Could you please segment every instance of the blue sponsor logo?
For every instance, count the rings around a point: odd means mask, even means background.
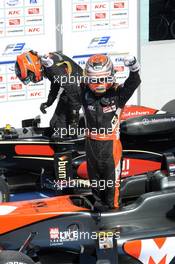
[[[14,55],[21,54],[24,48],[25,44],[26,43],[17,43],[15,44],[8,44],[5,49],[2,55]]]
[[[119,58],[115,58],[115,62],[119,63],[117,62],[123,62],[124,61],[124,57],[117,57]]]
[[[18,4],[19,2],[19,0],[9,0],[5,3],[10,6],[14,6]]]
[[[78,63],[78,64],[83,66],[84,65],[87,63],[83,60],[79,60]]]
[[[37,4],[38,0],[30,0],[30,4]]]
[[[106,36],[102,37],[96,37],[92,39],[88,47],[89,48],[100,48],[105,47],[103,48],[109,47],[113,47],[114,43],[110,41],[111,37],[109,36]]]

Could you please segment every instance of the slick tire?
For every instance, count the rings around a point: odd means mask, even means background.
[[[20,252],[16,251],[5,250],[0,252],[0,264],[35,264],[35,263],[31,258],[24,254]]]
[[[175,113],[175,99],[174,99],[170,101],[165,104],[161,109],[161,110],[172,113]]]
[[[6,182],[1,176],[0,178],[0,203],[3,202],[8,202],[10,197],[8,184]]]

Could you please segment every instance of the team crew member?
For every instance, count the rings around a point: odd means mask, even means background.
[[[49,79],[51,83],[50,90],[48,96],[47,101],[41,104],[40,108],[41,112],[45,114],[48,107],[52,105],[55,100],[58,97],[61,86],[63,88],[54,114],[50,122],[50,126],[53,128],[68,128],[68,125],[76,127],[79,119],[79,110],[81,107],[81,100],[79,82],[79,78],[82,74],[82,70],[81,67],[68,57],[58,52],[49,53],[48,55],[40,56],[37,52],[29,51],[17,56],[17,60],[15,66],[15,72],[18,77],[26,86],[30,81],[34,83],[40,82],[44,77]]]
[[[108,56],[104,55],[92,55],[86,63],[85,69],[86,81],[81,84],[82,92],[82,101],[85,113],[87,128],[86,152],[88,173],[92,184],[92,191],[96,200],[95,204],[95,208],[100,211],[106,210],[119,207],[119,188],[121,167],[120,163],[122,155],[122,148],[119,136],[120,117],[122,109],[128,100],[132,95],[141,82],[138,71],[139,71],[139,65],[134,56],[124,59],[124,64],[129,67],[130,71],[129,76],[122,85],[115,83],[114,76],[115,73],[113,64]],[[100,181],[105,182],[105,188],[100,188]]]

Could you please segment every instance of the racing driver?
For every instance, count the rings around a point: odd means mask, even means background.
[[[68,57],[58,52],[53,52],[43,56],[31,50],[32,51],[25,52],[18,56],[15,65],[15,72],[18,78],[26,85],[31,82],[36,83],[41,81],[44,77],[49,79],[51,83],[50,90],[48,96],[47,101],[41,104],[40,108],[41,112],[45,114],[48,107],[52,105],[56,98],[60,95],[60,97],[53,116],[50,123],[51,128],[56,128],[57,134],[60,128],[64,128],[68,129],[68,125],[69,125],[75,128],[77,125],[79,118],[79,110],[81,107],[81,102],[80,89],[78,79],[78,77],[82,75],[82,71],[81,67]],[[59,89],[62,87],[64,89]]]
[[[98,211],[104,211],[119,207],[119,195],[122,148],[119,136],[119,132],[120,120],[122,109],[128,100],[132,95],[141,82],[139,74],[139,64],[135,57],[130,56],[124,59],[124,65],[130,68],[129,76],[123,84],[121,85],[115,82],[115,73],[113,64],[109,56],[97,54],[90,57],[85,66],[85,75],[86,77],[83,83],[81,83],[82,93],[82,101],[86,119],[86,149],[88,174],[90,179],[93,195],[95,199],[94,209]],[[105,181],[105,188],[100,188],[100,181]]]

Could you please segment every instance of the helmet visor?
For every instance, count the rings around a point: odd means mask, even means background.
[[[88,85],[90,89],[94,92],[98,94],[102,94],[106,92],[112,85],[112,83],[89,83]]]

